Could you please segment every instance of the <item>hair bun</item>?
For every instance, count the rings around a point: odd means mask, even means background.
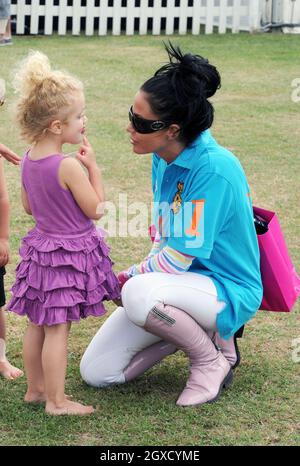
[[[183,55],[181,60],[180,65],[181,66],[188,69],[198,75],[199,71],[200,62],[199,58],[202,60],[203,64],[208,64],[208,60],[202,57],[190,53]]]
[[[204,131],[212,126],[214,118],[214,108],[209,98],[214,95],[216,91],[220,86],[221,78],[216,68],[210,64],[208,60],[198,55],[189,53],[183,54],[180,48],[173,45],[170,41],[169,44],[165,44],[165,48],[168,54],[169,61],[158,69],[151,78],[146,81],[140,88],[143,91],[153,113],[159,119],[177,124],[180,128],[177,139],[187,145],[191,143]]]
[[[15,90],[21,94],[26,94],[32,90],[41,83],[47,78],[51,76],[51,66],[48,57],[44,54],[38,51],[31,50],[28,55],[19,66],[19,70],[14,79],[13,84]]]
[[[202,81],[204,89],[206,92],[206,97],[208,98],[213,96],[217,90],[221,85],[221,79],[219,74],[217,70],[214,66],[210,64],[208,60],[198,55],[194,55],[192,65],[194,73],[198,76],[198,79]]]
[[[201,84],[201,88],[206,98],[212,97],[221,85],[221,78],[215,66],[211,65],[207,59],[199,55],[189,53],[183,54],[180,48],[169,43],[169,46],[165,45],[165,47],[169,56],[170,62],[173,66],[177,66],[180,74],[188,79],[191,74],[197,78]]]

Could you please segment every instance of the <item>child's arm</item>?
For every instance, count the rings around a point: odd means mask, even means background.
[[[103,185],[101,176],[101,172],[97,164],[94,152],[85,137],[85,142],[81,147],[77,157],[88,170],[88,178],[79,163],[75,159],[67,158],[61,162],[59,170],[59,179],[61,184],[69,189],[77,203],[86,216],[91,219],[97,220],[101,218],[103,214],[103,209],[105,198]]]
[[[0,266],[4,266],[8,263],[9,259],[9,241],[8,243],[9,235],[9,201],[8,194],[6,186],[4,172],[3,161],[0,157]]]
[[[24,209],[28,215],[32,215],[32,213],[28,198],[27,194],[23,186],[21,188],[21,196],[22,202]]]

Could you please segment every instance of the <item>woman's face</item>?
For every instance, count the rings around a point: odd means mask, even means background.
[[[155,152],[161,154],[168,152],[168,148],[170,143],[170,130],[168,128],[147,134],[138,133],[130,122],[128,125],[127,130],[130,135],[130,141],[133,147],[133,151],[138,154],[145,154]],[[149,120],[160,120],[159,116],[153,113],[148,102],[146,93],[139,90],[135,97],[132,110],[134,114],[135,114],[142,118]]]

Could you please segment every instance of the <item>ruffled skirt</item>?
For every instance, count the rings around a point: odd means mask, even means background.
[[[23,238],[20,250],[21,261],[16,270],[16,281],[11,289],[13,296],[6,308],[20,315],[27,315],[30,321],[38,325],[46,325],[50,326],[69,321],[77,321],[88,316],[101,316],[106,312],[102,301],[118,298],[120,294],[118,281],[112,270],[112,262],[109,257],[110,248],[105,243],[102,232],[94,227],[90,231],[79,237],[56,237],[42,232],[35,227]]]

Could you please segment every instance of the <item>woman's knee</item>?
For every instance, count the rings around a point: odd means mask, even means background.
[[[80,363],[80,368],[79,366],[80,372],[80,374],[83,380],[89,385],[93,386],[97,386],[96,381],[91,370],[90,369],[89,364],[86,357],[84,355]]]
[[[92,363],[90,363],[83,358],[85,357],[83,357],[80,364],[80,374],[85,383],[89,385],[95,387],[99,388],[97,387],[105,386],[105,374],[102,374],[98,372],[100,371],[95,371]]]
[[[112,364],[111,357],[111,353],[108,359],[105,355],[94,358],[90,358],[84,355],[80,363],[80,373],[83,380],[89,385],[98,388],[102,387],[106,387],[110,385],[119,384],[125,383],[125,377],[122,370],[118,368],[114,369]]]
[[[96,387],[103,387],[114,384],[125,383],[124,369],[129,363],[134,354],[135,348],[140,346],[139,342],[141,330],[131,323],[127,316],[123,307],[119,307],[107,319],[95,335],[88,346],[82,358],[80,365],[80,372],[83,379],[87,384]]]

